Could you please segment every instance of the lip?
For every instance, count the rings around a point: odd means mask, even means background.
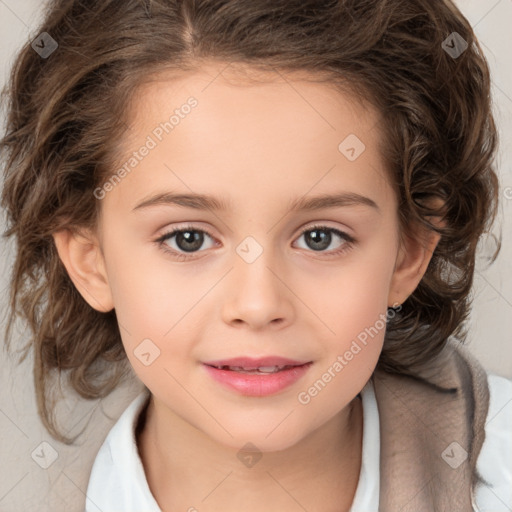
[[[240,357],[206,362],[203,365],[208,374],[217,382],[241,395],[259,397],[274,395],[294,384],[305,375],[313,361],[299,361],[277,356],[268,356],[259,358]],[[263,374],[249,374],[233,370],[216,368],[224,366],[240,367],[248,370],[260,367],[285,366],[289,367],[273,373]]]
[[[244,356],[234,358],[204,362],[204,364],[211,366],[238,366],[247,369],[269,366],[283,366],[287,365],[294,366],[301,366],[311,361],[303,361],[295,360],[278,356],[269,356],[254,358]]]

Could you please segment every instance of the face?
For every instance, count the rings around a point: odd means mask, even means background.
[[[377,113],[327,86],[291,75],[286,81],[277,74],[257,83],[238,82],[213,66],[173,81],[164,77],[145,86],[136,97],[129,134],[123,144],[126,168],[97,193],[101,200],[99,235],[108,283],[126,352],[136,374],[152,392],[159,415],[176,418],[223,444],[238,448],[250,441],[261,450],[280,450],[295,444],[345,410],[370,377],[382,348],[387,307],[392,304],[391,284],[399,250],[397,203],[378,151],[380,136]],[[172,200],[171,195],[198,195],[211,197],[210,203],[197,199]],[[313,201],[322,196],[331,196],[330,201]]]

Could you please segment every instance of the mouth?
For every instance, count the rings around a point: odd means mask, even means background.
[[[273,366],[264,366],[252,368],[252,367],[233,366],[225,365],[220,366],[212,365],[208,365],[219,370],[232,371],[240,373],[253,374],[258,374],[262,375],[276,373],[280,371],[291,369],[302,365],[287,365],[281,366],[277,365]]]
[[[275,394],[294,384],[306,374],[313,361],[298,361],[275,356],[255,359],[245,357],[226,360],[210,361],[203,364],[209,375],[216,381],[228,388],[246,396],[265,396]]]
[[[302,366],[312,361],[305,361],[295,360],[278,356],[268,356],[259,358],[241,357],[221,360],[205,362],[204,364],[220,370],[232,371],[252,374],[250,373],[270,374],[296,367]]]

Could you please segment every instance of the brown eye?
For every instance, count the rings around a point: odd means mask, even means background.
[[[353,244],[354,240],[351,236],[337,229],[326,226],[313,226],[303,231],[299,238],[304,237],[306,248],[316,252],[326,252],[330,254],[337,254],[349,247]],[[339,244],[330,251],[325,251],[337,240]]]
[[[204,233],[197,231],[189,230],[183,231],[176,231],[172,236],[175,238],[175,242],[178,248],[186,252],[194,252],[200,249],[204,241]],[[166,237],[167,240],[171,238],[171,236]]]
[[[159,238],[156,241],[163,250],[172,254],[181,259],[187,259],[187,253],[191,254],[200,252],[207,238],[214,239],[209,233],[202,229],[198,229],[193,227],[184,227],[175,229],[163,235]],[[213,242],[211,246],[215,245]]]

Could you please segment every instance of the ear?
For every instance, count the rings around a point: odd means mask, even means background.
[[[60,258],[67,271],[70,278],[81,295],[91,307],[101,312],[107,312],[113,309],[113,301],[104,262],[104,258],[96,236],[89,231],[76,232],[69,229],[65,229],[52,234]]]
[[[401,304],[413,293],[423,277],[426,271],[435,249],[440,239],[440,234],[423,226],[416,228],[413,235],[403,235],[403,239],[399,249],[394,271],[389,291],[388,302],[389,307]],[[439,221],[435,222],[436,218],[429,218],[433,223],[441,226],[443,223]]]

